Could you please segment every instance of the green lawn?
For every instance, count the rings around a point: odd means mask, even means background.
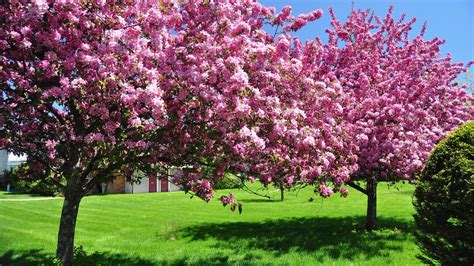
[[[191,199],[182,192],[129,195],[90,196],[83,199],[80,209],[76,233],[76,246],[82,246],[84,252],[79,252],[77,262],[81,265],[175,265],[187,264],[210,265],[214,264],[303,265],[407,265],[420,264],[416,257],[419,251],[414,241],[411,197],[414,188],[410,185],[399,185],[399,191],[382,183],[378,188],[378,221],[380,230],[372,233],[361,232],[367,199],[351,188],[349,198],[342,198],[337,195],[327,199],[316,198],[312,203],[307,200],[311,195],[311,189],[302,190],[299,194],[287,193],[284,202],[269,200],[240,191],[232,191],[244,206],[244,212],[240,215],[222,207],[217,200],[206,203],[196,198]],[[21,264],[52,264],[62,199],[30,201],[20,200],[4,200],[20,196],[2,193],[0,197],[0,265]],[[220,190],[216,196],[229,192]],[[274,194],[278,199],[278,190]]]

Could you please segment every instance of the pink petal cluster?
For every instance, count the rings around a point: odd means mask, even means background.
[[[348,196],[349,192],[347,188],[343,188],[340,190],[341,196],[346,197]]]
[[[229,196],[222,196],[221,195],[220,200],[224,206],[229,205],[227,204],[231,204],[235,202],[235,199],[232,193],[229,193]]]
[[[319,186],[319,193],[321,197],[326,198],[330,196],[334,193],[332,189],[324,184],[322,182]]]
[[[322,17],[323,13],[322,9],[318,9],[307,14],[301,14],[298,16],[292,19],[292,23],[289,24],[284,26],[283,29],[286,31],[297,31],[303,27],[308,23],[316,20]]]
[[[308,23],[316,20],[322,17],[323,13],[322,9],[315,10],[307,14],[301,14],[296,17],[292,17],[292,6],[286,6],[282,8],[281,12],[275,15],[272,20],[270,24],[272,25],[283,26],[283,31],[298,31]],[[283,24],[287,23],[287,25]]]

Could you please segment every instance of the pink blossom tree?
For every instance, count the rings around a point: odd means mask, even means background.
[[[141,37],[144,32],[141,26],[145,9],[158,9],[140,2],[125,6],[107,2],[51,1],[2,1],[0,9],[0,84],[2,91],[0,102],[0,147],[28,155],[27,173],[31,179],[42,179],[59,187],[65,196],[58,236],[57,256],[66,265],[71,265],[72,259],[75,225],[81,198],[92,188],[98,184],[112,179],[112,173],[132,165],[138,168],[148,168],[151,161],[148,142],[157,136],[155,130],[167,124],[166,106],[163,100],[163,89],[156,87],[157,79],[151,66],[145,64],[144,59],[150,60],[147,39]],[[157,24],[153,32],[155,40],[167,39],[170,34],[163,24]]]
[[[376,190],[377,180],[413,180],[423,167],[433,146],[452,129],[464,122],[473,119],[472,97],[466,93],[465,86],[458,85],[454,80],[466,69],[462,63],[452,63],[450,55],[441,57],[440,46],[445,42],[437,38],[430,40],[423,40],[426,24],[421,33],[410,39],[409,34],[415,19],[405,21],[405,15],[396,21],[392,16],[392,7],[384,19],[372,15],[369,10],[353,10],[346,22],[341,23],[330,9],[333,29],[327,30],[330,39],[326,45],[319,42],[321,48],[317,55],[319,63],[315,70],[321,76],[336,75],[344,91],[351,99],[348,105],[344,106],[345,120],[354,126],[352,133],[358,147],[358,170],[353,173],[349,185],[368,196],[366,228],[371,231],[375,226],[376,210]],[[366,188],[362,188],[353,181],[362,179],[366,181]]]

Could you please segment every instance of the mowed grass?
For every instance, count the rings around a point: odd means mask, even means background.
[[[289,191],[284,202],[278,200],[279,191],[271,191],[275,199],[269,200],[238,190],[217,191],[216,196],[232,192],[244,207],[243,214],[233,213],[216,200],[206,203],[196,198],[192,199],[183,192],[125,195],[87,196],[81,203],[76,230],[76,246],[82,246],[83,250],[77,253],[77,265],[207,265],[223,264],[290,265],[407,265],[420,264],[416,257],[419,252],[413,236],[413,218],[412,195],[414,188],[410,185],[398,185],[399,190],[382,183],[378,185],[378,231],[369,233],[362,230],[366,208],[366,197],[351,188],[349,198],[342,198],[337,195],[326,199],[317,198],[312,202],[307,201],[312,195],[312,188],[305,188],[297,194]],[[1,193],[0,198],[0,265],[21,264],[52,264],[55,251],[59,217],[63,200],[59,199],[31,201],[5,201],[17,195]]]

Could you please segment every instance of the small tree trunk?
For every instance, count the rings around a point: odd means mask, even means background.
[[[99,183],[96,185],[97,191],[97,193],[100,195],[104,194],[103,191],[102,185],[103,184]]]
[[[283,183],[280,183],[280,189],[281,197],[281,201],[284,201],[284,188]]]
[[[367,231],[371,231],[375,229],[376,225],[376,189],[377,183],[375,178],[373,177],[369,177],[371,178],[367,178],[366,188],[368,200],[366,222],[365,227]]]
[[[68,266],[72,265],[73,259],[74,244],[74,240],[76,221],[78,213],[79,207],[80,202],[83,196],[82,192],[74,189],[68,186],[66,189],[64,202],[60,220],[57,248],[57,256],[61,261],[63,265]]]

